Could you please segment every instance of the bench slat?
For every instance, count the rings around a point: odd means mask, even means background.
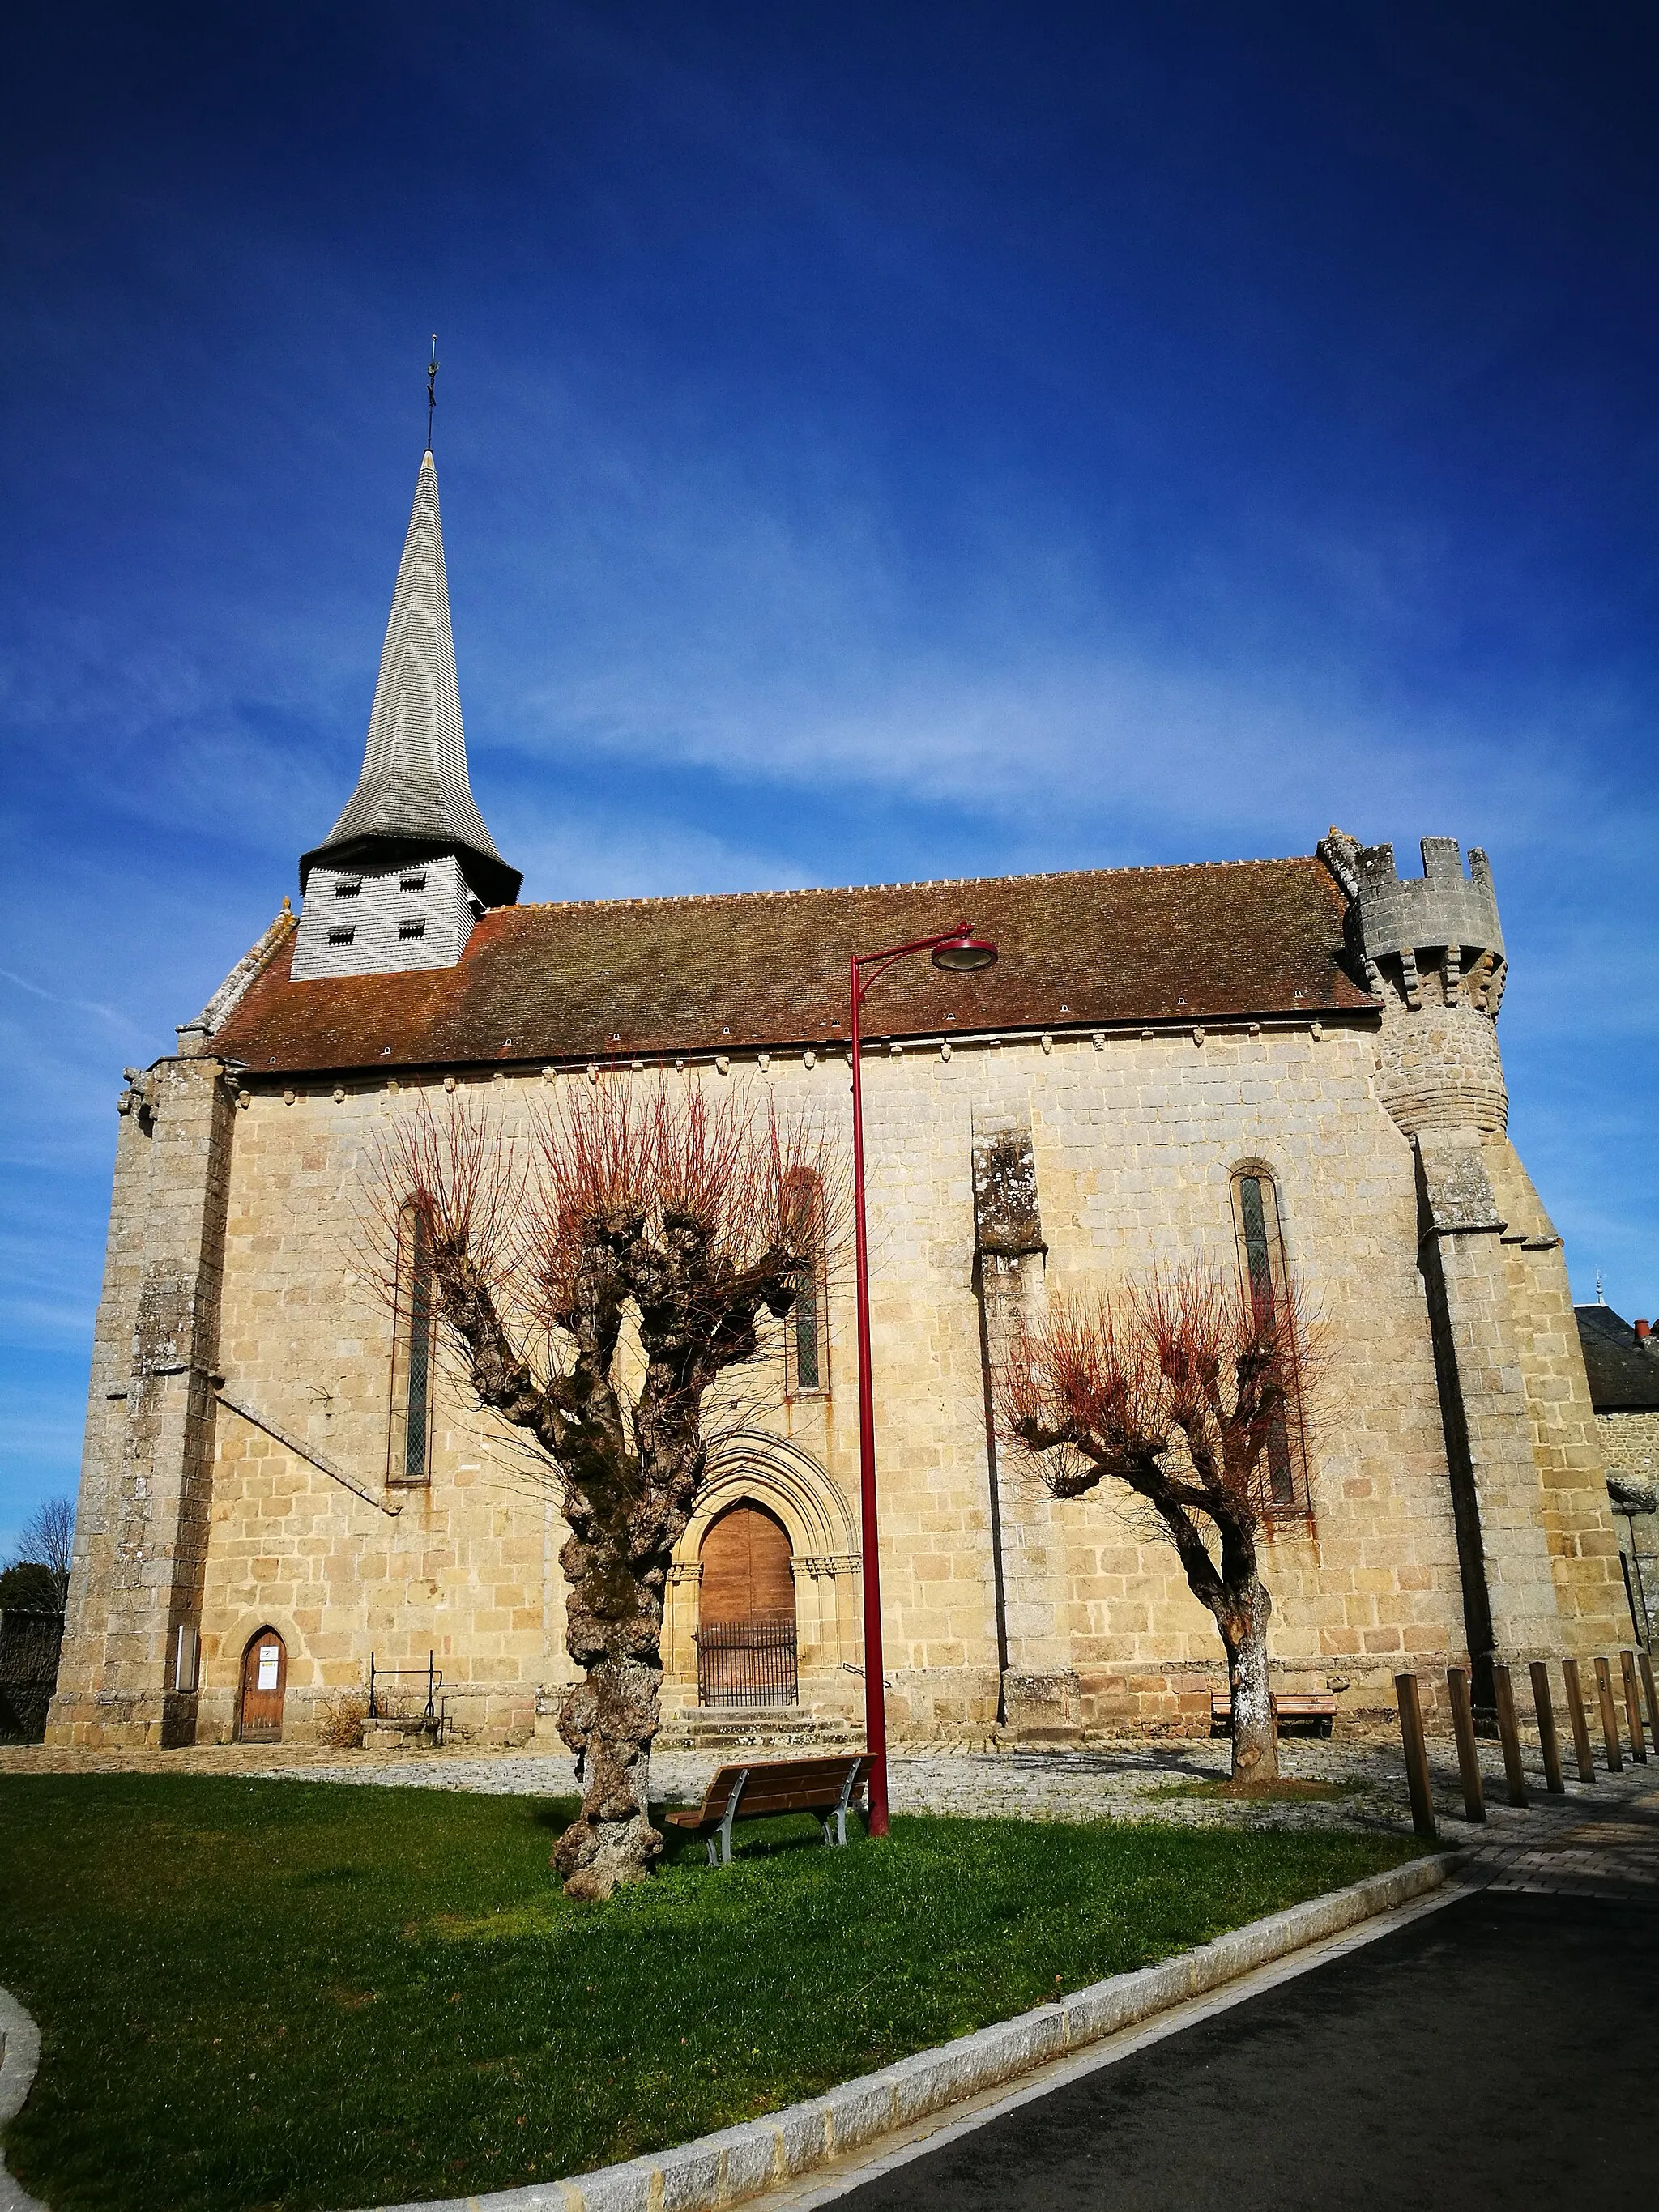
[[[1286,1692],[1271,1693],[1277,1723],[1316,1720],[1322,1723],[1334,1723],[1338,1709],[1336,1696],[1330,1692]],[[1231,1721],[1233,1711],[1231,1690],[1212,1691],[1211,1698],[1212,1728]]]
[[[720,1825],[739,1779],[747,1776],[734,1817],[739,1820],[790,1811],[817,1813],[834,1810],[840,1803],[851,1767],[860,1768],[848,1800],[849,1808],[862,1800],[871,1762],[867,1755],[849,1753],[802,1760],[722,1765],[711,1778],[701,1807],[673,1808],[662,1817],[678,1828],[702,1829]]]

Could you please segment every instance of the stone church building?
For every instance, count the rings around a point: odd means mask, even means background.
[[[1510,1142],[1498,1035],[1506,950],[1485,855],[1426,837],[1420,878],[1335,831],[1304,857],[836,890],[526,905],[472,798],[466,765],[431,453],[422,463],[357,786],[330,833],[300,860],[301,910],[284,909],[163,1058],[126,1076],[91,1380],[70,1618],[49,1740],[83,1745],[312,1737],[332,1704],[367,1694],[418,1717],[430,1689],[453,1733],[495,1741],[540,1734],[567,1680],[556,1506],[438,1358],[422,1288],[390,1306],[367,1287],[358,1224],[375,1137],[411,1090],[489,1085],[508,1122],[560,1084],[647,1079],[665,1064],[710,1085],[743,1079],[848,1123],[847,957],[971,923],[1001,954],[977,975],[906,963],[870,1000],[866,1081],[886,1657],[896,1740],[1067,1741],[1127,1727],[1201,1727],[1225,1671],[1212,1622],[1189,1594],[1174,1555],[1103,1492],[1059,1505],[1000,1461],[987,1419],[988,1364],[1019,1304],[1194,1257],[1301,1285],[1333,1349],[1325,1400],[1278,1440],[1267,1556],[1276,1681],[1335,1691],[1343,1711],[1385,1708],[1396,1670],[1605,1650],[1629,1637],[1617,1542],[1560,1241]],[[716,1739],[722,1723],[786,1741],[847,1730],[861,1708],[860,1556],[852,1286],[830,1268],[769,1346],[752,1413],[722,1441],[667,1593],[664,1741]]]

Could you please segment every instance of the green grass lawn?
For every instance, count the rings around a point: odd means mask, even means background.
[[[198,1777],[0,1777],[0,1978],[40,2023],[44,2060],[32,2097],[5,2141],[12,2170],[57,2212],[238,2212],[258,2206],[322,2212],[501,2188],[609,2162],[746,2118],[1410,1856],[1409,1841],[1311,1833],[1252,1834],[1155,1825],[898,1818],[887,1843],[826,1851],[805,1818],[740,1827],[741,1856],[730,1871],[707,1871],[700,1845],[680,1844],[651,1882],[598,1906],[564,1899],[546,1861],[573,1804],[422,1790]]]

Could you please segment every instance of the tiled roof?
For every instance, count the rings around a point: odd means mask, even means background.
[[[1000,945],[1000,964],[979,974],[946,975],[918,956],[878,982],[866,1006],[867,1035],[927,1036],[1124,1024],[1331,1014],[1373,1006],[1340,964],[1345,898],[1319,859],[1294,860],[1066,873],[865,888],[542,905],[492,909],[479,921],[457,967],[411,973],[293,982],[284,947],[241,998],[211,1048],[260,1073],[601,1060],[824,1045],[846,1036],[848,956],[943,932],[963,918]]]
[[[1631,1325],[1608,1307],[1594,1305],[1576,1308],[1593,1407],[1597,1412],[1659,1411],[1659,1352],[1642,1345]]]
[[[438,848],[459,851],[467,878],[489,903],[514,898],[521,877],[502,861],[471,793],[455,662],[435,469],[429,449],[422,459],[388,623],[360,780],[325,840],[301,860],[301,890],[313,861],[350,866],[377,847],[389,844],[393,862],[420,849]]]

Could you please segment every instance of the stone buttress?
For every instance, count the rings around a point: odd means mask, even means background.
[[[210,1519],[219,1319],[234,1103],[221,1062],[206,1058],[162,1060],[144,1074],[131,1070],[123,1097],[106,1272],[97,1319],[67,1628],[46,1740],[52,1744],[161,1746],[192,1741],[196,1720],[197,1644]]]
[[[1479,1705],[1492,1704],[1492,1663],[1606,1649],[1620,1638],[1617,1552],[1560,1242],[1507,1135],[1507,1093],[1495,1027],[1507,975],[1504,941],[1486,855],[1472,849],[1467,875],[1455,840],[1423,839],[1424,877],[1400,879],[1391,845],[1362,848],[1334,831],[1321,848],[1349,896],[1349,949],[1382,1004],[1377,1096],[1414,1151],[1419,1198],[1419,1260],[1429,1315],[1456,1528],[1465,1626]]]
[[[1047,1246],[1043,1238],[1029,1105],[976,1107],[973,1122],[975,1260],[986,1398],[996,1627],[1000,1682],[999,1724],[1021,1741],[1081,1741],[1081,1688],[1073,1662],[1068,1622],[1069,1574],[1066,1536],[1057,1501],[1030,1477],[1009,1468],[996,1436],[993,1402],[994,1373],[1023,1318],[1038,1319],[1043,1303]]]

